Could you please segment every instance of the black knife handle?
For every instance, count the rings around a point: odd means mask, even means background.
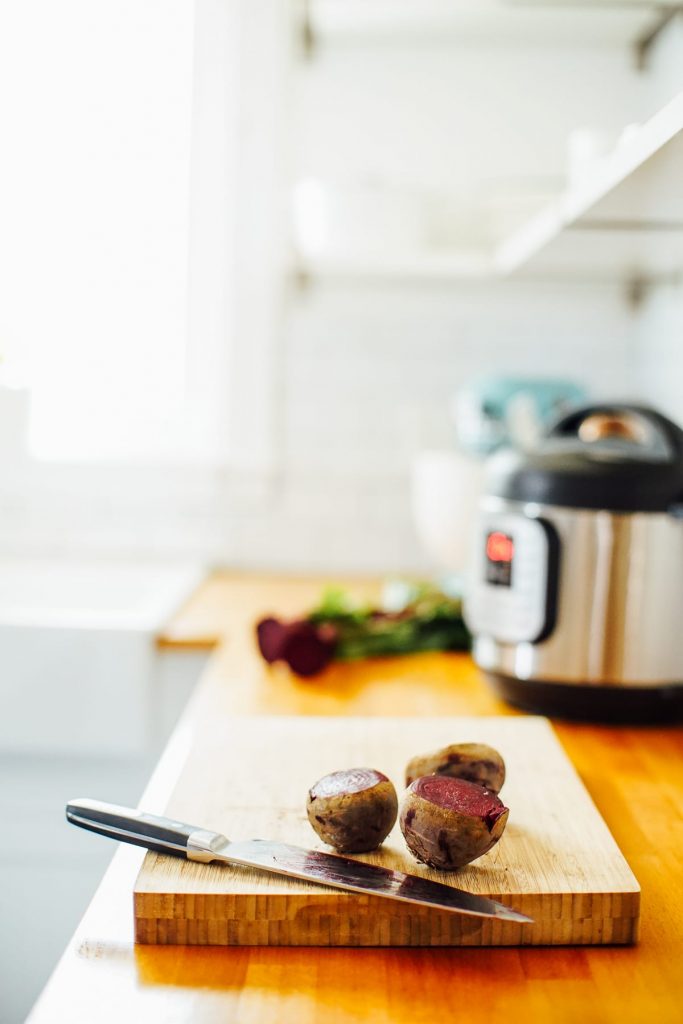
[[[75,799],[66,804],[66,818],[70,823],[113,839],[146,848],[159,853],[182,857],[188,857],[188,840],[193,833],[202,831],[197,827],[129,808],[90,799]]]

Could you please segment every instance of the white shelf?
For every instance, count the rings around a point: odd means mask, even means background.
[[[590,177],[579,185],[566,191],[499,246],[494,259],[495,271],[501,274],[596,274],[612,278],[626,275],[653,278],[678,274],[683,270],[683,99],[682,92],[647,122],[632,132],[627,140],[606,157],[596,163]]]
[[[636,43],[654,29],[663,12],[678,5],[679,0],[604,0],[599,5],[592,0],[578,0],[568,6],[565,0],[371,0],[312,0],[310,10],[314,33],[324,40],[368,41],[374,37],[383,39],[422,36],[451,36],[467,42],[480,42],[487,45],[516,41],[524,44],[555,41],[563,45],[583,43],[628,46]]]
[[[683,275],[683,93],[679,94],[651,119],[633,131],[611,154],[596,162],[589,176],[578,185],[565,191],[491,251],[416,250],[300,256],[293,262],[297,271],[314,277],[351,279],[482,281],[514,276],[565,278],[618,281],[673,279]]]

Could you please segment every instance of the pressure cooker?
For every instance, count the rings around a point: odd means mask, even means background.
[[[473,656],[500,693],[510,702],[526,709],[575,718],[644,721],[680,717],[683,712],[683,430],[654,409],[632,404],[585,405],[564,416],[531,451],[503,450],[489,458],[475,533],[472,564],[465,602],[465,617],[473,636]]]

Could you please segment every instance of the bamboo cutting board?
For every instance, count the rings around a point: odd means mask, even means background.
[[[499,900],[534,918],[532,925],[468,917],[327,888],[243,868],[199,864],[148,853],[136,882],[134,897],[136,940],[143,943],[243,945],[386,946],[471,946],[633,943],[637,937],[640,896],[639,885],[546,720],[538,717],[447,718],[277,718],[215,719],[197,740],[166,810],[168,816],[239,839],[264,838],[325,850],[307,821],[305,803],[308,788],[321,776],[336,769],[358,766],[377,768],[390,776],[401,796],[405,765],[411,756],[454,742],[481,741],[499,748],[507,764],[507,779],[500,797],[510,809],[509,823],[499,843],[483,858],[454,873],[434,871],[416,862],[405,846],[398,824],[380,849],[359,859],[429,877]]]

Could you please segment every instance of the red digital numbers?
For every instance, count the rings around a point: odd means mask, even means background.
[[[514,552],[514,545],[511,537],[501,532],[493,532],[488,535],[486,543],[486,554],[489,561],[510,563],[512,561]]]

